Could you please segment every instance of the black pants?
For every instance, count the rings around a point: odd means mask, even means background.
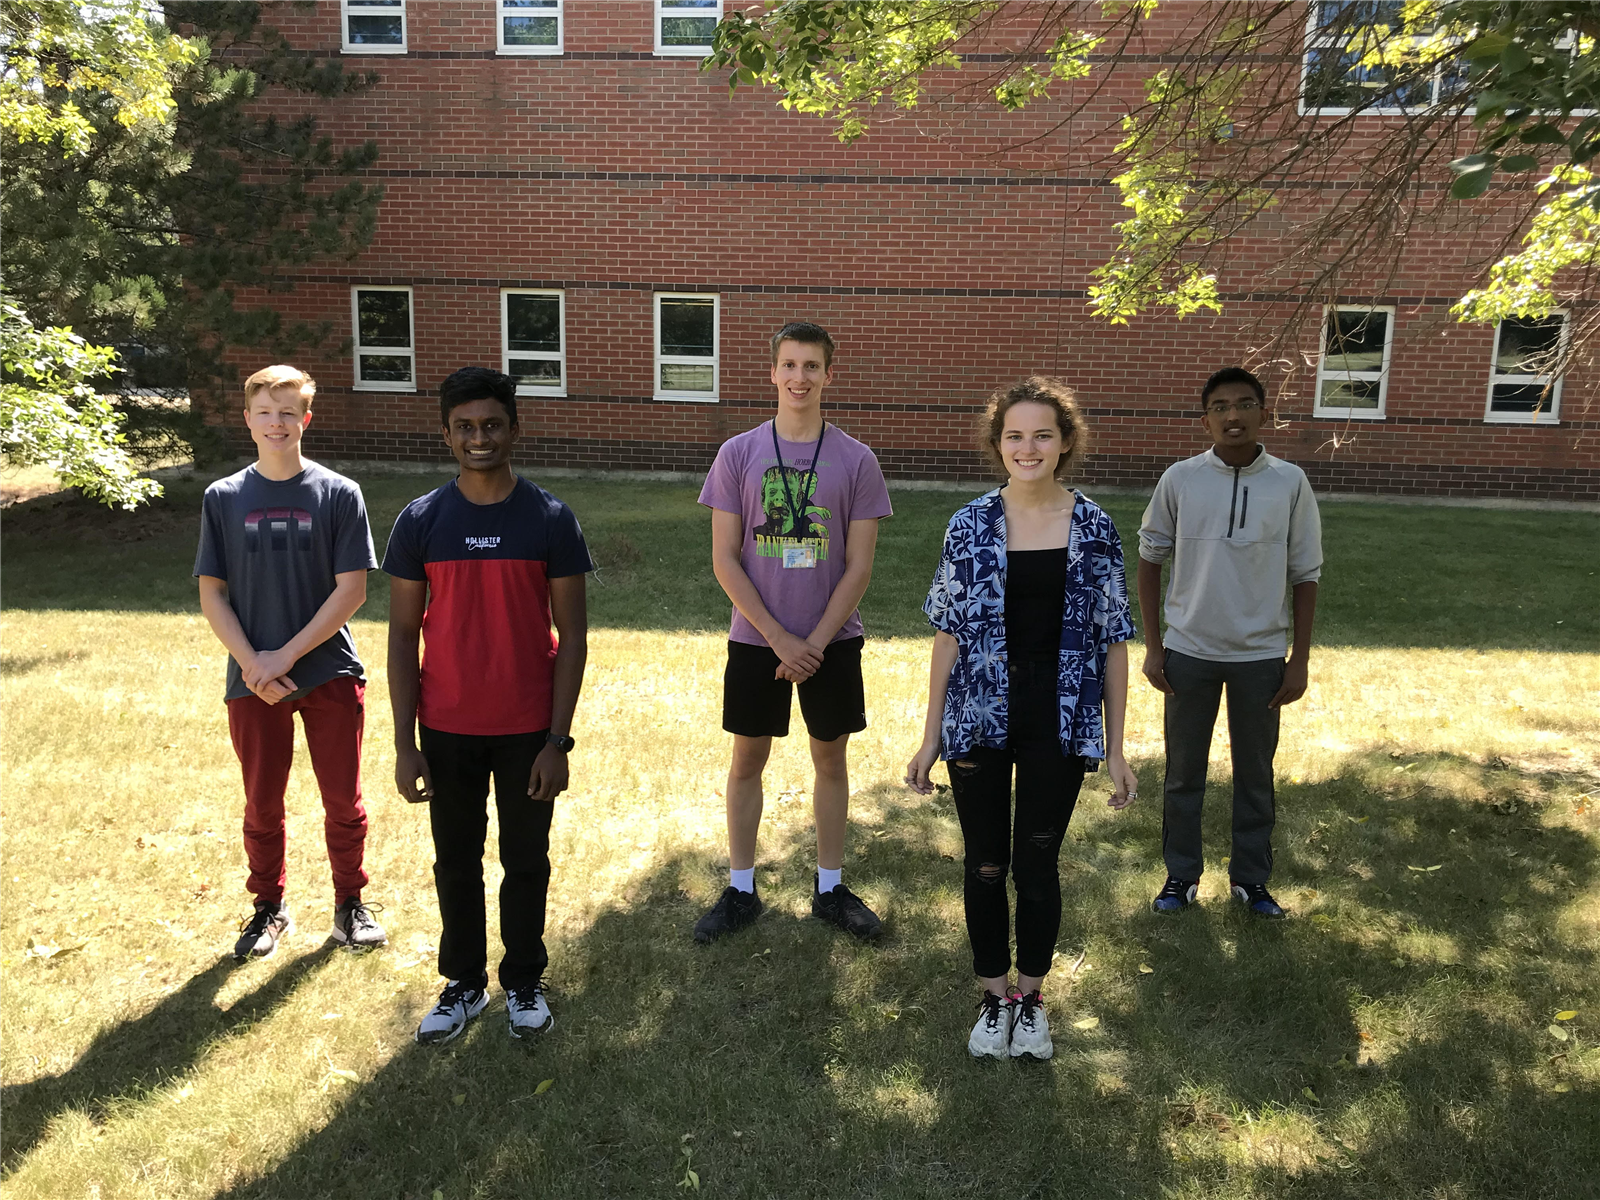
[[[1169,876],[1198,881],[1203,871],[1201,817],[1210,748],[1221,696],[1226,687],[1233,776],[1232,844],[1229,874],[1232,881],[1249,884],[1266,883],[1272,872],[1271,836],[1275,821],[1273,763],[1279,735],[1279,710],[1267,706],[1282,684],[1286,662],[1279,658],[1240,662],[1204,660],[1168,650],[1165,661],[1165,675],[1174,692],[1165,697],[1164,725],[1167,761],[1164,788],[1162,847]]]
[[[420,747],[428,763],[433,785],[430,817],[436,856],[434,874],[443,929],[440,941],[439,970],[447,979],[476,980],[487,978],[486,909],[482,863],[487,829],[487,795],[492,775],[499,821],[500,858],[505,872],[500,892],[500,925],[505,954],[499,969],[499,981],[507,989],[528,987],[538,983],[549,961],[543,935],[550,868],[549,831],[554,804],[532,800],[527,793],[533,763],[545,744],[547,731],[503,736],[471,736],[435,731],[424,726],[420,730]]]
[[[1012,661],[1007,748],[977,747],[947,763],[965,844],[964,906],[975,974],[985,978],[1003,976],[1011,969],[1010,924],[1006,879],[1008,868],[1016,886],[1016,963],[1019,973],[1041,977],[1049,971],[1059,931],[1062,910],[1058,855],[1087,768],[1083,757],[1062,754],[1058,731],[1057,664],[1049,662]],[[1012,816],[1012,776],[1015,767],[1015,820]]]

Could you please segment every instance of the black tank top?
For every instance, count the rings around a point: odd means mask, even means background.
[[[1009,551],[1005,595],[1005,625],[1009,656],[1013,660],[1030,659],[1054,662],[1059,652],[1064,611],[1064,596],[1068,555],[1067,547],[1039,550]]]

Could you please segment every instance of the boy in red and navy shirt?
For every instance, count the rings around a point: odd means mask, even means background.
[[[499,968],[512,1036],[545,1030],[553,1021],[540,983],[549,959],[542,938],[550,870],[548,836],[555,797],[567,787],[571,727],[586,660],[585,573],[594,569],[577,521],[565,503],[512,472],[509,459],[518,434],[515,379],[483,367],[455,371],[440,387],[443,433],[461,468],[458,478],[409,504],[395,523],[382,566],[392,578],[388,668],[396,735],[398,790],[410,802],[428,801],[436,856],[434,871],[442,922],[439,961],[448,986],[416,1032],[420,1043],[452,1040],[487,1004],[486,912],[482,868],[489,784],[493,776],[504,878],[500,892],[501,934],[505,952]]]

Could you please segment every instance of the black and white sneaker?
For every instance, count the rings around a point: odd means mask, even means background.
[[[354,950],[366,950],[387,945],[387,935],[372,915],[373,909],[357,898],[351,898],[342,903],[336,908],[331,936],[334,941]]]
[[[861,940],[872,940],[881,932],[882,922],[862,900],[841,883],[826,893],[818,892],[815,882],[811,909],[813,916],[836,926]]]
[[[281,904],[257,904],[251,917],[241,924],[239,937],[232,952],[236,960],[267,957],[274,953],[280,940],[294,930],[294,923],[287,909]]]
[[[415,1035],[416,1041],[421,1044],[443,1044],[459,1036],[471,1019],[481,1013],[487,1003],[487,980],[474,981],[449,981],[443,990],[437,1004],[421,1021]]]
[[[1053,1044],[1041,992],[1037,990],[1027,994],[1015,996],[1009,1003],[1011,1018],[1009,1053],[1012,1058],[1030,1056],[1039,1060],[1049,1060],[1053,1055]]]
[[[968,1045],[969,1053],[974,1057],[1006,1058],[1009,1049],[1010,1019],[1001,997],[985,990],[979,1006],[979,1017],[970,1034]]]
[[[760,914],[764,906],[755,892],[744,892],[730,885],[726,887],[716,904],[698,920],[694,928],[694,937],[697,942],[707,944],[725,935],[738,931],[753,923]]]
[[[1243,884],[1233,881],[1230,888],[1231,898],[1243,905],[1251,914],[1270,919],[1282,919],[1287,915],[1285,910],[1277,903],[1263,883]]]
[[[506,1004],[510,1034],[514,1039],[548,1031],[553,1025],[553,1018],[540,983],[527,987],[506,990]]]

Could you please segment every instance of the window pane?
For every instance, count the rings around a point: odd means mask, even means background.
[[[1507,318],[1501,323],[1495,371],[1501,374],[1548,375],[1559,346],[1560,333],[1563,319],[1560,315],[1543,318]]]
[[[1492,388],[1491,412],[1512,413],[1550,412],[1553,393],[1547,396],[1544,384],[1498,384]]]
[[[393,347],[410,347],[409,293],[401,291],[360,291],[358,295],[359,326],[357,341],[364,347],[384,346]]]
[[[1368,410],[1377,410],[1379,401],[1380,385],[1378,381],[1368,380],[1344,380],[1324,379],[1320,401],[1322,408]]]
[[[1324,372],[1377,371],[1383,368],[1383,357],[1389,314],[1385,312],[1336,311],[1329,314],[1326,336]]]
[[[708,393],[714,389],[714,372],[711,366],[672,364],[660,364],[660,387],[662,392],[678,391]]]
[[[660,0],[660,6],[664,9],[714,9],[719,8],[722,0]]]
[[[710,46],[717,22],[717,17],[662,17],[661,22],[661,45],[666,46]]]
[[[363,354],[359,356],[360,370],[360,379],[364,382],[410,382],[412,378],[412,365],[410,356],[394,355],[373,355]]]
[[[559,0],[502,0],[502,8],[508,9],[529,8],[555,8]]]
[[[706,357],[714,356],[714,300],[710,298],[662,298],[660,302],[660,353],[664,355]]]
[[[354,44],[402,45],[402,17],[398,15],[385,15],[361,16],[353,14],[349,17],[349,43]]]
[[[561,387],[561,363],[557,360],[523,359],[511,358],[509,364],[508,373],[515,377],[519,384],[554,387]]]
[[[553,296],[508,295],[507,300],[508,351],[537,351],[560,352],[560,298]]]
[[[506,45],[552,46],[557,44],[558,19],[554,16],[536,17],[508,16],[503,19],[503,40]]]

